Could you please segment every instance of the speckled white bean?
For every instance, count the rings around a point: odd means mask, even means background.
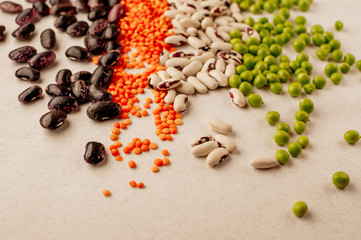
[[[217,88],[218,86],[218,82],[213,78],[209,76],[207,72],[198,72],[196,76],[208,89],[212,90]]]
[[[221,37],[225,42],[229,42],[231,39],[230,35],[229,34],[229,33],[221,31],[217,31],[217,33],[220,37],[221,35]]]
[[[212,18],[208,17],[206,17],[201,21],[201,25],[202,29],[208,29],[206,28],[211,27],[213,26],[213,22]]]
[[[158,60],[161,65],[164,66],[166,61],[168,60],[169,56],[169,51],[165,50],[163,50],[161,54],[162,55],[160,55]]]
[[[230,153],[236,150],[237,149],[237,145],[236,144],[232,139],[227,136],[220,134],[216,134],[213,139],[222,145],[220,146],[223,147],[227,149]]]
[[[239,89],[235,88],[231,88],[229,91],[230,96],[232,101],[236,106],[241,107],[241,108],[246,106],[246,99],[242,92]]]
[[[185,81],[181,81],[181,84],[174,89],[179,93],[189,95],[193,94],[195,91],[195,89],[193,85]]]
[[[182,80],[173,78],[170,78],[170,79],[163,81],[159,83],[158,82],[157,89],[162,90],[167,90],[175,88],[180,85]]]
[[[236,20],[238,22],[243,22],[245,18],[244,17],[241,13],[233,13],[232,15]]]
[[[256,157],[250,161],[250,165],[255,168],[258,169],[267,169],[275,167],[279,165],[279,163],[275,157]]]
[[[227,159],[228,159],[229,155],[230,155],[227,149],[223,148],[218,148],[216,149],[215,149],[211,152],[209,154],[206,159],[207,164],[212,167],[219,165],[221,163]]]
[[[197,145],[193,147],[192,146],[191,152],[194,156],[199,157],[207,156],[207,155],[219,146],[217,142],[213,141],[207,141],[207,142]]]
[[[215,67],[216,59],[214,58],[212,58],[208,60],[203,64],[203,66],[201,70],[203,72],[210,72],[210,71],[215,69]]]
[[[216,117],[214,118],[212,118],[209,122],[210,127],[215,131],[219,133],[227,135],[233,131],[232,125]]]
[[[214,42],[223,42],[224,40],[216,35],[216,30],[212,27],[207,27],[205,32],[209,39]]]
[[[228,64],[227,65],[225,71],[226,72],[224,72],[227,78],[231,77],[231,76],[236,74],[236,72],[235,68],[236,68],[234,63],[230,63]]]
[[[248,41],[246,40],[250,38],[255,38],[259,40],[260,42],[260,36],[257,31],[252,28],[253,27],[248,27],[244,33],[242,33],[242,41],[244,42]]]
[[[177,35],[171,35],[173,36],[168,36],[164,41],[169,44],[171,44],[175,46],[179,46],[183,45],[187,43],[187,38],[183,37],[185,36]]]
[[[152,88],[153,89],[157,89],[157,85],[162,81],[158,74],[151,74],[148,79],[148,86]]]
[[[197,78],[193,76],[191,76],[187,78],[187,82],[194,86],[196,92],[202,94],[206,93],[208,92],[208,88]]]
[[[164,98],[165,103],[169,104],[173,103],[176,96],[176,91],[173,89],[169,89],[167,92],[167,94]]]
[[[202,144],[204,143],[212,140],[212,136],[209,134],[202,134],[197,136],[192,139],[191,139],[190,143],[191,147]]]
[[[182,72],[186,77],[195,75],[200,71],[202,67],[202,63],[199,61],[192,61],[191,63],[182,69]]]
[[[209,72],[209,75],[217,81],[219,86],[222,87],[227,87],[228,85],[228,79],[224,74],[224,73],[218,70],[213,70]]]
[[[186,78],[186,77],[182,72],[177,69],[173,67],[168,67],[166,70],[166,71],[170,76],[171,78],[175,78],[183,80],[187,79]]]
[[[223,73],[225,71],[226,65],[226,64],[223,59],[217,59],[215,66],[215,70],[217,70]]]
[[[179,94],[175,97],[173,105],[174,106],[174,110],[177,112],[184,112],[186,110],[188,101],[188,96],[184,94]]]

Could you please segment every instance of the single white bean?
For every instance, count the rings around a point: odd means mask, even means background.
[[[157,89],[157,85],[161,82],[161,78],[156,74],[155,75],[154,73],[150,75],[148,79],[148,86],[152,88],[153,89]]]
[[[255,168],[258,169],[267,169],[275,167],[279,165],[279,163],[275,157],[258,157],[256,158],[255,158],[250,161],[250,165]]]
[[[208,37],[203,31],[199,30],[198,29],[197,34],[198,36],[200,40],[201,40],[207,45],[211,45],[212,42],[211,41]]]
[[[230,96],[232,101],[236,106],[241,107],[241,108],[246,106],[246,101],[245,97],[242,92],[239,89],[235,88],[231,88],[229,91]]]
[[[165,50],[164,49],[160,55],[158,60],[161,65],[164,66],[166,61],[168,60],[169,56],[169,51]]]
[[[196,37],[190,36],[187,40],[189,45],[193,48],[196,49],[206,46],[206,45],[203,41]]]
[[[171,67],[182,68],[189,64],[191,61],[189,59],[185,58],[171,58],[167,60],[165,64],[166,67]]]
[[[200,71],[202,67],[202,63],[199,61],[192,61],[190,64],[182,69],[182,72],[186,77],[195,75]]]
[[[217,59],[215,66],[215,69],[223,73],[225,71],[226,65],[226,64],[223,59]]]
[[[171,76],[169,77],[174,78],[184,80],[186,79],[185,75],[180,71],[177,69],[173,67],[168,67],[166,70],[166,72]]]
[[[198,32],[199,31],[195,28],[193,27],[189,27],[186,29],[186,34],[187,32],[188,36],[196,36]]]
[[[207,27],[205,32],[206,34],[209,38],[210,39],[212,40],[210,41],[217,42],[222,42],[224,41],[221,37],[217,36],[217,34],[216,30],[212,27]]]
[[[242,32],[246,31],[247,28],[250,27],[248,24],[237,22],[233,22],[229,24],[231,25],[231,27],[235,28],[241,31]]]
[[[208,17],[206,17],[201,21],[201,25],[202,29],[208,29],[206,28],[211,27],[213,26],[213,22],[212,18]]]
[[[227,87],[228,85],[228,79],[224,74],[224,73],[218,70],[213,70],[209,72],[209,75],[215,79],[218,83],[219,86],[222,87]]]
[[[218,26],[217,29],[217,31],[221,31],[225,32],[230,33],[230,30],[231,32],[234,28],[230,26]]]
[[[212,136],[209,134],[203,134],[198,136],[197,136],[192,139],[191,139],[190,143],[191,147],[202,144],[204,143],[212,140]]]
[[[214,118],[212,118],[209,122],[210,127],[215,131],[219,133],[225,134],[226,135],[232,132],[233,130],[232,125],[216,117]]]
[[[193,27],[195,28],[199,28],[200,26],[200,22],[191,18],[181,18],[183,19],[179,20],[179,23],[185,28]]]
[[[213,141],[208,141],[201,144],[197,145],[193,147],[192,146],[191,152],[194,156],[199,157],[207,156],[207,155],[219,146],[217,142]]]
[[[171,78],[169,74],[167,74],[169,73],[163,70],[160,71],[157,72],[157,73],[159,77],[161,80],[161,81],[165,81]]]
[[[238,4],[236,3],[231,3],[230,7],[230,11],[233,13],[241,13],[241,10]]]
[[[164,41],[169,44],[171,44],[175,46],[179,46],[183,45],[187,43],[187,39],[183,36],[179,35],[171,35],[173,36],[168,36]]]
[[[184,94],[180,94],[176,96],[174,100],[174,110],[177,112],[184,112],[186,110],[188,101],[188,96]]]
[[[201,10],[200,10],[194,13],[191,17],[193,19],[201,22],[205,17],[209,17],[210,16],[210,12],[207,10],[203,9]]]
[[[169,89],[167,92],[167,94],[164,98],[165,103],[169,104],[173,103],[176,96],[176,91],[173,89]]]
[[[227,65],[225,71],[226,72],[224,72],[227,78],[231,77],[231,76],[236,74],[235,65],[236,64],[230,63],[228,64]]]
[[[174,19],[177,14],[182,13],[178,10],[168,10],[164,12],[164,16],[168,17],[169,18]]]
[[[210,72],[210,71],[215,69],[216,59],[214,58],[212,58],[208,60],[203,64],[203,66],[201,70],[203,72]]]
[[[230,35],[229,34],[229,33],[221,31],[217,31],[217,33],[220,37],[221,35],[221,37],[225,42],[229,42],[231,39]]]
[[[245,18],[244,17],[241,13],[233,13],[232,15],[237,22],[243,22]]]
[[[196,76],[208,89],[212,90],[217,88],[218,86],[218,82],[213,78],[209,76],[207,72],[198,72]]]
[[[167,90],[172,89],[180,85],[181,84],[181,80],[180,79],[170,78],[170,79],[160,82],[157,86],[158,89],[161,90]]]
[[[225,51],[227,52],[232,50],[233,48],[232,44],[225,42],[213,42],[210,46],[212,47],[210,48],[214,48],[218,51]]]
[[[199,61],[203,63],[205,63],[207,60],[215,57],[215,54],[212,52],[206,52],[202,53],[199,55],[193,57],[192,56],[190,60],[193,61]]]
[[[189,58],[193,56],[195,56],[195,54],[191,51],[177,51],[170,53],[169,58]]]
[[[187,78],[187,82],[194,86],[196,92],[202,94],[206,93],[208,92],[208,88],[202,83],[201,82],[199,79],[193,76],[191,76]]]
[[[237,145],[236,144],[232,139],[227,136],[220,134],[216,134],[213,139],[219,143],[220,143],[221,147],[223,147],[227,149],[230,153],[236,150],[237,149]]]
[[[218,148],[216,149],[215,149],[211,152],[209,154],[206,159],[207,164],[212,167],[219,165],[221,163],[227,159],[228,159],[229,155],[230,155],[227,149],[223,148]]]
[[[176,91],[183,94],[190,95],[194,93],[195,91],[195,89],[193,85],[185,81],[181,81],[181,84],[175,88]]]

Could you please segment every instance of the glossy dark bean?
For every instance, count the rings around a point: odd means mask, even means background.
[[[63,86],[70,87],[71,83],[70,78],[72,74],[72,72],[68,69],[62,69],[58,71],[55,78],[55,82],[59,85]]]
[[[49,0],[49,3],[53,6],[57,4],[66,3],[70,3],[70,0]]]
[[[12,50],[9,54],[9,58],[14,61],[20,63],[26,63],[32,57],[37,54],[37,50],[34,47],[30,46],[25,46]]]
[[[85,81],[81,80],[79,80],[71,84],[71,94],[74,98],[75,97],[79,104],[85,103],[89,101],[88,91],[88,87]]]
[[[41,87],[36,85],[33,85],[23,91],[18,97],[19,102],[26,103],[28,103],[37,100],[42,94],[42,89]]]
[[[111,67],[117,64],[118,61],[120,57],[120,52],[118,50],[115,50],[108,52],[102,56],[101,57],[99,60],[98,65],[106,66],[110,66]]]
[[[53,130],[58,128],[64,124],[67,118],[67,114],[65,112],[58,110],[53,110],[43,115],[40,119],[40,125],[44,128]]]
[[[88,142],[85,147],[84,159],[88,164],[95,165],[101,162],[105,159],[105,148],[103,144],[99,142],[97,142],[91,141],[93,142]]]
[[[28,23],[21,26],[12,33],[12,36],[19,40],[23,41],[28,40],[30,39],[33,34],[35,30],[35,25],[32,23]]]
[[[80,71],[75,73],[70,76],[70,80],[71,82],[75,82],[79,80],[83,80],[84,81],[88,84],[90,83],[90,78],[91,80],[92,73],[91,73],[87,71]]]
[[[38,70],[44,69],[45,68],[55,61],[56,57],[56,54],[52,51],[46,51],[44,52],[38,53],[29,60],[29,66]]]
[[[72,15],[76,14],[76,8],[70,3],[60,3],[53,5],[51,9],[50,8],[50,13],[53,15],[59,16],[62,15]]]
[[[111,7],[99,7],[101,8],[96,8],[91,10],[88,14],[88,20],[92,21],[96,21],[95,20],[103,18],[106,19],[108,15],[110,8]]]
[[[48,16],[50,13],[50,9],[48,5],[44,2],[39,1],[34,3],[33,4],[33,8],[36,8],[38,11],[41,17],[42,16]]]
[[[116,117],[120,114],[121,114],[122,110],[121,106],[118,103],[110,101],[100,101],[98,102],[92,103],[87,109],[87,114],[89,118],[94,120],[101,121],[112,119]]]
[[[103,39],[107,41],[114,40],[118,37],[119,33],[119,29],[117,25],[115,24],[109,24],[105,30],[104,31],[102,35],[102,39]]]
[[[107,18],[109,23],[118,23],[119,20],[124,17],[125,13],[125,6],[123,4],[119,3],[120,4],[117,4],[113,7],[112,8],[109,13]]]
[[[114,7],[116,4],[120,3],[120,0],[108,0],[108,4],[110,7]]]
[[[74,97],[66,96],[56,96],[49,101],[48,106],[49,110],[58,110],[62,111],[66,113],[69,113],[77,110],[78,106],[78,104],[75,98]]]
[[[51,29],[47,29],[43,31],[40,36],[40,40],[42,47],[46,49],[50,49],[54,47],[56,43],[56,37],[55,32]]]
[[[72,5],[76,8],[78,12],[82,12],[87,13],[91,10],[90,9],[87,4],[85,0],[71,0]]]
[[[3,12],[12,13],[18,13],[22,12],[22,8],[23,9],[21,5],[10,1],[2,1],[4,2],[0,3],[0,8]]]
[[[67,57],[71,60],[81,62],[90,61],[92,57],[92,55],[88,50],[88,49],[78,46],[74,46],[69,48],[68,48],[65,53],[66,57]]]
[[[73,37],[78,37],[86,35],[87,32],[89,27],[88,23],[84,21],[80,21],[76,22],[67,27],[66,32],[68,34]]]
[[[19,13],[15,20],[15,22],[19,25],[23,25],[29,23],[33,23],[38,19],[40,15],[38,10],[35,8],[28,8]]]
[[[4,40],[6,36],[6,27],[2,25],[0,25],[0,41]]]
[[[65,31],[67,28],[69,26],[76,22],[77,22],[77,18],[75,16],[71,15],[62,15],[64,16],[60,16],[54,21],[54,25],[58,30],[63,31]]]
[[[103,53],[105,49],[106,43],[103,39],[99,38],[99,37],[87,35],[84,39],[84,44],[85,46],[92,54],[97,55],[101,54]]]
[[[107,88],[109,85],[111,81],[114,71],[111,67],[107,66],[98,66],[94,71],[90,81],[91,84],[97,84],[102,87]]]
[[[17,70],[16,69],[15,76],[18,78],[22,80],[29,81],[36,81],[40,79],[40,72],[38,70],[28,67],[22,67]]]
[[[53,96],[69,96],[70,92],[70,89],[68,87],[59,85],[57,84],[49,84],[45,89],[45,91],[48,95]]]
[[[91,84],[89,87],[88,91],[89,93],[89,100],[93,102],[104,101],[111,101],[112,99],[112,95],[108,92],[102,87],[96,84]]]
[[[92,9],[102,7],[107,5],[106,2],[107,1],[101,0],[88,0],[88,6]]]
[[[90,26],[88,30],[88,34],[96,36],[102,36],[102,34],[107,26],[108,25],[108,21],[105,19],[99,19],[95,21],[94,21],[92,25]]]
[[[106,47],[105,50],[108,51],[116,50],[120,51],[121,50],[121,46],[117,41],[113,40],[108,42]]]

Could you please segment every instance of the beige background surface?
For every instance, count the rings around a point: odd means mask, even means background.
[[[344,132],[350,129],[361,130],[361,111],[360,106],[361,74],[354,67],[338,87],[328,81],[326,88],[309,96],[315,102],[315,110],[305,133],[310,139],[310,146],[297,158],[292,158],[286,166],[266,171],[256,171],[247,162],[254,156],[272,156],[277,148],[272,138],[275,128],[267,124],[264,118],[267,111],[276,110],[281,114],[281,120],[293,126],[299,100],[303,97],[291,98],[285,91],[280,97],[265,90],[255,90],[263,96],[265,104],[261,109],[239,109],[230,102],[226,88],[203,95],[191,96],[189,109],[184,115],[184,123],[172,142],[160,142],[155,136],[152,116],[133,120],[133,125],[120,135],[120,140],[126,144],[132,137],[149,138],[161,145],[159,150],[145,153],[139,156],[129,155],[121,162],[117,162],[109,154],[107,163],[93,168],[83,161],[84,145],[91,140],[101,141],[108,147],[111,143],[108,137],[114,121],[99,123],[89,120],[85,115],[86,105],[82,106],[80,111],[69,115],[69,125],[57,131],[48,131],[40,127],[39,118],[47,109],[48,96],[31,104],[25,105],[17,102],[17,95],[31,84],[14,78],[14,71],[21,66],[10,61],[7,56],[12,49],[27,44],[33,45],[42,52],[39,40],[40,30],[53,26],[54,16],[46,17],[36,24],[37,32],[30,43],[17,41],[10,36],[15,27],[14,16],[0,12],[0,23],[9,27],[6,41],[0,43],[0,103],[0,145],[1,155],[0,178],[0,239],[215,239],[360,239],[361,219],[361,175],[360,170],[361,143],[351,147],[343,139]],[[354,53],[357,59],[361,59],[361,20],[360,16],[361,2],[357,0],[314,0],[311,10],[305,14],[308,20],[307,27],[321,23],[326,30],[332,30],[335,20],[342,20],[345,26],[343,31],[334,34],[342,43],[341,51]],[[215,168],[209,168],[202,158],[195,158],[190,154],[189,139],[198,134],[211,131],[208,126],[208,120],[216,115],[233,124],[234,130],[232,138],[237,142],[239,150],[231,156],[230,160]],[[82,39],[72,39],[65,34],[57,31],[58,44],[56,64],[41,72],[42,79],[39,83],[43,88],[54,81],[55,73],[62,68],[70,68],[73,72],[86,69],[92,71],[95,65],[75,63],[65,58],[64,51],[72,45],[82,45]],[[161,168],[158,174],[151,173],[149,169],[154,159],[160,156],[160,149],[170,149],[171,166]],[[332,174],[340,169],[350,174],[351,183],[346,190],[335,189],[331,180]],[[309,212],[303,219],[293,216],[291,209],[293,204],[301,199],[309,205]],[[316,60],[314,47],[306,50],[314,67],[313,76],[322,74],[325,63]],[[143,181],[147,187],[142,190],[129,188],[129,180]],[[138,163],[137,169],[129,169],[126,162],[132,159]],[[110,189],[113,195],[106,199],[102,194],[102,189]],[[286,53],[294,58],[296,53],[288,45]],[[301,13],[292,11],[292,19]],[[148,91],[141,99],[150,96]],[[295,141],[297,136],[293,135],[291,140]]]

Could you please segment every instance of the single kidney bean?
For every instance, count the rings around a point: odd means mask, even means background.
[[[19,25],[23,25],[29,23],[33,23],[37,20],[40,15],[38,10],[35,8],[28,8],[19,13],[15,20],[15,22]]]
[[[46,52],[42,52],[35,55],[29,60],[29,66],[38,70],[44,69],[45,68],[55,61],[56,57],[55,53],[52,51],[44,51]]]
[[[30,39],[33,34],[35,29],[35,25],[32,23],[28,23],[21,26],[12,33],[12,36],[19,40],[23,41],[28,40]]]
[[[91,84],[89,87],[88,91],[89,93],[89,100],[93,102],[104,101],[111,101],[112,99],[112,95],[108,92],[102,87],[96,84]]]
[[[53,130],[58,128],[64,124],[67,118],[67,114],[65,112],[58,110],[52,110],[45,114],[40,118],[40,123],[43,128],[49,129]]]
[[[34,101],[39,98],[42,94],[42,89],[41,87],[36,85],[33,85],[23,91],[18,97],[19,102],[26,103],[28,103]]]
[[[98,102],[92,103],[87,109],[87,114],[89,118],[94,120],[101,121],[112,119],[121,114],[122,110],[121,106],[118,103],[110,101],[100,101]]]
[[[33,8],[36,8],[38,11],[41,17],[42,16],[48,16],[50,12],[50,8],[49,7],[46,3],[41,1],[36,1],[38,2],[33,3]]]
[[[110,8],[108,7],[101,7],[93,9],[88,13],[88,20],[92,21],[96,21],[95,20],[103,18],[106,19],[108,15]]]
[[[67,28],[69,26],[76,22],[77,22],[77,18],[75,16],[71,15],[61,15],[63,16],[59,16],[54,22],[54,25],[57,29],[61,31],[65,31]]]
[[[88,85],[90,82],[90,78],[91,80],[92,73],[91,73],[87,71],[80,71],[75,73],[70,76],[70,81],[72,82],[76,82],[78,80],[82,80],[86,82]]]
[[[15,71],[15,76],[23,80],[28,81],[36,81],[40,79],[40,72],[38,70],[28,67],[22,67]]]
[[[33,56],[37,54],[37,50],[34,47],[30,46],[24,46],[13,50],[9,53],[9,58],[14,61],[20,63],[25,63]]]
[[[45,89],[45,91],[48,95],[53,96],[68,96],[70,93],[70,89],[68,87],[56,84],[49,84]]]
[[[70,3],[60,3],[53,5],[51,9],[50,8],[50,13],[53,15],[59,16],[62,15],[72,15],[76,14],[76,8]]]
[[[66,96],[56,96],[49,101],[48,106],[49,110],[60,110],[66,113],[69,113],[77,110],[78,108],[78,103],[74,97]]]
[[[18,13],[22,12],[23,9],[21,5],[10,1],[2,1],[4,2],[0,3],[0,8],[3,12],[12,13]]]
[[[71,93],[73,97],[75,97],[79,104],[84,103],[89,101],[88,94],[88,87],[85,81],[81,80],[79,80],[71,84]]]
[[[107,66],[100,66],[95,69],[91,78],[90,81],[91,84],[97,84],[102,87],[107,88],[109,85],[111,81],[114,71],[111,67]]]
[[[65,55],[71,60],[81,62],[90,61],[92,56],[88,49],[77,46],[74,46],[67,49]]]
[[[40,40],[42,47],[46,49],[50,49],[54,47],[56,43],[56,37],[55,32],[51,29],[47,29],[43,31],[40,36]]]
[[[66,32],[68,34],[73,37],[78,37],[86,35],[87,32],[89,27],[88,23],[84,21],[80,21],[76,22],[67,27]]]
[[[91,141],[93,142],[88,142],[85,147],[86,149],[84,155],[84,160],[88,163],[90,164],[95,165],[101,162],[105,159],[105,148],[103,144],[99,142],[97,142]]]
[[[68,69],[62,69],[58,71],[55,78],[55,82],[59,85],[63,86],[70,87],[71,83],[70,78],[72,74],[72,72]]]
[[[118,61],[120,57],[120,52],[117,50],[113,50],[108,52],[102,56],[101,57],[99,60],[98,65],[106,66],[110,66],[111,67],[115,65]]]
[[[84,44],[85,46],[92,54],[97,55],[101,54],[103,53],[105,49],[106,43],[103,39],[100,38],[95,36],[87,35],[84,39]]]

